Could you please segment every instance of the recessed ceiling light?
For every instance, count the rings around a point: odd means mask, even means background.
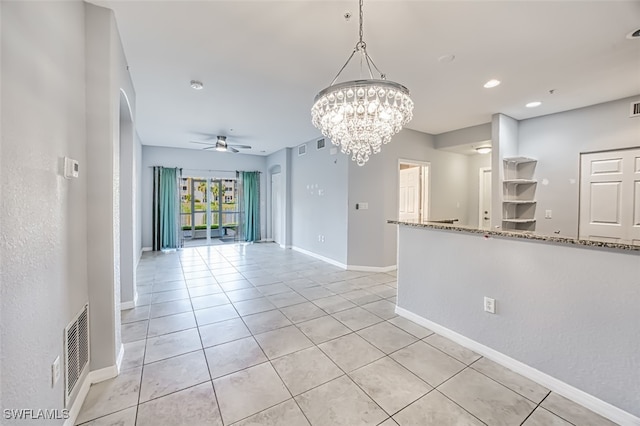
[[[542,102],[538,101],[534,101],[526,104],[526,107],[529,108],[534,108],[540,106]]]
[[[446,54],[448,55],[444,55],[438,58],[438,61],[441,63],[449,63],[453,61],[455,59],[455,55],[451,54]]]
[[[497,86],[500,85],[501,81],[494,79],[492,79],[488,81],[484,84],[485,89],[486,88],[492,88]]]
[[[628,39],[640,39],[640,29],[636,29],[638,30],[632,31],[625,37]]]
[[[203,89],[203,83],[199,81],[193,80],[191,80],[190,85],[190,87],[196,90],[200,90]]]
[[[478,147],[474,149],[480,154],[486,154],[490,152],[491,152],[492,148],[490,147]]]

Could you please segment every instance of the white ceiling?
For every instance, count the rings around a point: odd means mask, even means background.
[[[310,108],[315,94],[329,84],[351,52],[358,38],[357,1],[298,0],[280,1],[127,1],[93,0],[97,4],[114,10],[137,96],[137,128],[143,144],[199,149],[203,147],[188,142],[216,135],[228,135],[228,142],[252,145],[251,154],[269,154],[287,146],[294,146],[320,135],[310,122]],[[640,94],[640,39],[628,40],[626,35],[640,27],[640,1],[440,1],[364,0],[364,37],[370,55],[389,79],[408,86],[415,104],[414,117],[408,128],[435,134],[488,122],[492,114],[500,112],[520,120]],[[346,79],[360,78],[357,64],[343,73]],[[482,85],[492,77],[502,81],[500,87],[485,89]],[[197,92],[188,86],[191,79],[203,81],[204,89]],[[456,56],[453,62],[440,63],[438,57],[451,54]],[[544,103],[533,110],[523,105],[536,99]],[[342,17],[347,10],[354,14],[349,23]]]

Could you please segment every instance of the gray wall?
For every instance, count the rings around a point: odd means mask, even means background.
[[[400,159],[431,162],[431,198],[430,219],[458,218],[463,224],[467,222],[468,178],[468,156],[436,149],[434,136],[420,132],[404,129],[382,148],[382,152],[372,156],[367,164],[361,168],[349,159],[348,251],[348,264],[354,266],[388,267],[396,264],[396,227],[385,222],[389,219],[398,218],[398,163]],[[369,202],[369,210],[355,210],[355,204],[361,202]]]
[[[260,218],[262,239],[266,234],[266,197],[267,193],[266,180],[266,157],[253,155],[224,153],[219,152],[188,149],[168,148],[144,145],[142,149],[141,179],[142,183],[142,241],[143,247],[152,247],[152,212],[153,166],[176,167],[183,168],[183,176],[202,177],[220,177],[235,178],[235,171],[261,171],[260,186]]]
[[[400,259],[398,275],[398,306],[465,336],[614,405],[636,416],[640,416],[640,341],[638,334],[640,295],[640,254],[628,252],[618,252],[523,240],[496,238],[483,239],[482,235],[412,228],[400,226]],[[482,311],[484,295],[496,299],[497,313],[492,315]]]
[[[57,355],[63,363],[63,329],[88,300],[87,271],[87,162],[85,100],[85,8],[82,2],[1,2],[1,141],[0,168],[2,201],[0,219],[2,239],[0,244],[1,274],[0,297],[0,407],[5,408],[63,408],[64,378],[52,388],[50,384],[50,367]],[[65,180],[62,175],[62,160],[66,155],[80,162],[80,176],[76,179]],[[52,421],[47,424],[63,423]]]
[[[292,148],[286,148],[269,155],[266,159],[266,168],[267,172],[266,181],[266,222],[265,226],[266,230],[266,234],[262,239],[273,239],[272,220],[272,198],[271,177],[273,173],[281,173],[281,191],[282,197],[280,209],[282,216],[281,220],[282,238],[281,244],[287,247],[291,247],[291,226],[292,222],[291,215],[291,158]]]
[[[492,148],[491,157],[492,179],[492,209],[491,224],[492,228],[501,228],[502,224],[502,209],[504,172],[503,159],[507,157],[511,157],[519,155],[518,140],[518,121],[510,117],[503,114],[495,114],[492,118]]]
[[[640,96],[629,98],[546,116],[520,121],[518,136],[519,154],[537,159],[536,172],[537,185],[536,192],[536,232],[552,235],[556,231],[560,231],[560,235],[577,238],[578,228],[580,166],[580,153],[640,146],[640,118],[629,118],[630,102],[640,100]],[[544,219],[545,209],[551,209],[553,213],[552,219]]]
[[[491,168],[491,154],[476,154],[467,157],[468,165],[468,175],[467,218],[466,225],[475,228],[479,227],[479,191],[480,185],[479,176],[479,170],[482,168]],[[495,213],[500,214],[500,212]]]
[[[291,159],[291,245],[331,259],[342,264],[347,264],[347,198],[349,183],[347,157],[339,153],[330,156],[331,143],[327,138],[325,149],[316,150],[316,139],[307,142],[307,153],[299,157],[297,147],[292,148]],[[324,235],[324,242],[318,241],[318,235]]]
[[[114,366],[121,347],[120,329],[120,247],[121,243],[120,222],[120,185],[132,186],[130,171],[125,174],[130,181],[120,181],[120,105],[122,93],[128,99],[132,111],[135,111],[135,95],[127,69],[127,65],[114,16],[111,10],[86,3],[85,7],[86,31],[86,68],[87,154],[87,173],[88,181],[87,214],[93,224],[101,225],[88,227],[87,261],[91,328],[92,370]],[[133,244],[132,227],[122,234],[128,244]],[[128,161],[128,167],[132,167],[132,162]]]
[[[479,144],[482,142],[491,141],[492,137],[492,127],[491,122],[479,125],[460,129],[435,135],[435,147],[440,149],[462,145]]]
[[[136,267],[141,257],[142,251],[142,146],[137,132],[134,132],[134,159],[133,163],[134,171],[133,175],[134,179],[133,183],[134,189],[134,212],[135,216],[134,227],[134,236],[135,240],[134,247],[134,252],[136,255]]]
[[[134,230],[136,217],[134,209],[135,205],[134,165],[135,153],[133,114],[125,95],[121,92],[119,107],[120,113],[119,128],[119,160],[120,182],[123,183],[119,186],[120,192],[120,281],[121,295],[120,299],[122,303],[128,302],[133,303],[135,290],[135,270],[137,263],[137,253],[135,249],[135,241]]]

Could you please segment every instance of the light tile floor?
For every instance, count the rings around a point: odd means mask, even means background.
[[[281,249],[274,244],[237,244],[184,249],[173,253],[145,253],[137,271],[139,307],[122,312],[122,340],[126,349],[120,376],[92,386],[76,422],[83,425],[157,426],[256,425],[289,426],[308,425],[418,425],[493,425],[558,426],[611,425],[611,422],[517,374],[395,314],[396,274],[346,271],[294,251]]]

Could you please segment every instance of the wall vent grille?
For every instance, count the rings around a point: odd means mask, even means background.
[[[638,102],[632,102],[630,106],[630,117],[640,117],[640,101]]]
[[[65,406],[69,403],[79,381],[85,371],[88,367],[90,354],[89,345],[89,328],[88,303],[83,308],[67,326],[65,329],[65,340],[64,344],[65,348]]]
[[[298,156],[305,155],[306,153],[306,144],[305,144],[298,146]]]
[[[323,138],[317,140],[317,150],[319,150],[325,148],[325,139]]]

